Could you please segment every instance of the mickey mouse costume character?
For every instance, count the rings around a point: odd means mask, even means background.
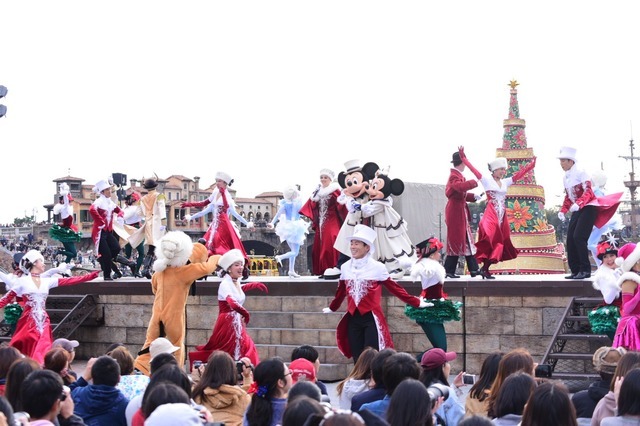
[[[564,278],[569,279],[584,279],[591,277],[591,265],[589,259],[588,240],[594,226],[599,228],[606,224],[616,212],[622,193],[617,193],[597,198],[592,189],[592,183],[588,174],[576,165],[576,149],[571,147],[562,147],[558,156],[561,168],[565,171],[564,182],[565,198],[557,217],[564,222],[567,211],[572,213],[567,232],[567,256],[571,274]]]
[[[487,197],[486,207],[478,228],[475,259],[483,264],[480,273],[483,279],[494,279],[489,270],[490,265],[517,258],[518,251],[513,245],[510,238],[510,228],[505,201],[508,189],[512,184],[521,179],[535,167],[536,157],[510,177],[505,178],[508,166],[507,159],[503,157],[497,158],[489,163],[490,177],[484,176],[472,165],[466,156],[462,145],[459,149],[460,158],[463,162],[482,184],[485,190]]]
[[[231,221],[228,215],[233,215],[236,219],[251,230],[255,230],[254,224],[245,220],[235,209],[235,202],[229,194],[227,187],[232,185],[234,181],[229,174],[222,172],[217,172],[215,177],[216,181],[216,187],[208,198],[201,202],[188,202],[180,204],[182,208],[191,207],[204,207],[203,210],[193,215],[189,214],[184,216],[187,221],[197,219],[209,213],[212,213],[213,219],[209,227],[204,235],[205,245],[211,254],[217,254],[222,255],[234,248],[240,250],[244,255],[246,262],[247,268],[244,273],[244,277],[248,276],[248,268],[249,260],[241,240],[239,231]]]
[[[67,183],[61,183],[59,186],[59,203],[53,207],[53,211],[54,215],[60,215],[61,221],[60,225],[54,224],[49,230],[50,237],[62,243],[65,250],[61,250],[57,253],[66,255],[65,263],[68,263],[77,256],[77,251],[75,243],[81,241],[82,234],[74,223],[73,214],[73,207],[70,203],[74,200],[69,191],[69,187]]]
[[[592,331],[597,334],[607,334],[613,341],[620,316],[620,309],[622,302],[620,295],[620,288],[617,282],[623,271],[617,267],[616,260],[618,253],[618,249],[615,239],[612,235],[607,240],[600,242],[597,246],[597,258],[600,260],[601,264],[594,276],[592,285],[594,289],[598,290],[602,293],[604,304],[597,307],[588,313],[588,319],[590,323]],[[631,249],[629,246],[626,250]]]
[[[215,271],[221,256],[209,256],[206,247],[199,243],[193,243],[190,237],[183,232],[175,231],[168,233],[157,242],[157,259],[153,264],[154,273],[151,279],[152,290],[154,295],[152,314],[148,326],[144,345],[135,361],[135,367],[140,371],[148,375],[149,371],[150,356],[149,349],[153,341],[159,337],[164,337],[170,341],[173,346],[181,348],[174,353],[179,365],[183,365],[185,360],[186,314],[185,309],[190,288],[194,281]]]
[[[295,271],[295,261],[298,255],[300,247],[304,242],[305,237],[308,232],[309,223],[301,219],[299,211],[301,207],[301,203],[299,199],[299,190],[295,187],[291,186],[284,189],[284,199],[281,201],[279,209],[274,216],[272,221],[267,226],[272,229],[277,221],[276,232],[282,243],[286,241],[289,246],[290,251],[281,255],[275,256],[276,261],[281,265],[283,260],[288,259],[289,265],[288,275],[292,278],[299,278],[300,276]]]
[[[334,172],[328,169],[321,169],[320,174],[320,183],[309,199],[300,210],[300,214],[312,220],[312,228],[315,232],[312,250],[312,274],[324,277],[326,271],[338,265],[339,253],[334,247],[338,234],[348,212],[345,206],[336,202],[341,193],[340,185],[334,181]],[[332,274],[339,276],[339,269]],[[331,270],[327,275],[331,276]]]
[[[136,214],[144,219],[144,223],[130,236],[128,240],[131,246],[135,247],[144,242],[148,247],[147,252],[142,264],[141,274],[150,280],[152,273],[151,267],[155,257],[155,250],[156,242],[162,238],[166,232],[166,215],[165,196],[157,191],[158,179],[148,178],[143,183],[143,188],[149,192],[140,199]]]
[[[416,260],[415,251],[407,232],[407,223],[403,218],[393,207],[392,195],[399,196],[404,192],[404,182],[399,179],[390,179],[387,172],[378,169],[373,179],[365,186],[365,190],[368,195],[369,201],[361,206],[363,218],[370,218],[370,225],[376,233],[375,246],[377,259],[384,264],[393,279],[399,279],[404,276],[405,268],[409,268]]]
[[[86,275],[67,278],[60,278],[55,276],[43,277],[45,271],[44,258],[38,250],[30,250],[20,259],[20,266],[23,271],[29,271],[24,275],[15,279],[11,288],[0,300],[0,308],[4,307],[16,298],[21,297],[26,301],[24,309],[18,321],[16,329],[9,344],[17,349],[24,355],[32,358],[42,365],[46,353],[51,347],[53,341],[51,331],[50,319],[46,311],[46,301],[51,289],[60,286],[69,286],[93,280],[98,276],[99,271],[94,271]]]
[[[467,203],[478,201],[481,197],[467,191],[477,187],[478,183],[474,180],[466,180],[462,173],[466,167],[461,160],[459,152],[455,152],[452,157],[452,166],[445,190],[445,195],[447,199],[445,210],[445,222],[447,226],[446,255],[444,266],[446,273],[446,278],[460,278],[456,273],[459,256],[465,256],[468,268],[472,277],[480,274],[478,263],[474,255],[476,251],[470,225],[471,215]]]
[[[460,309],[462,305],[460,302],[453,302],[449,300],[447,295],[443,290],[445,275],[445,269],[440,263],[443,244],[434,236],[415,245],[418,255],[418,261],[412,266],[410,275],[413,280],[420,279],[422,284],[422,291],[419,297],[432,305],[431,307],[421,308],[416,308],[410,305],[405,306],[405,315],[419,324],[434,348],[439,348],[447,352],[447,342],[446,333],[443,323],[451,320],[460,321]]]
[[[333,247],[341,253],[336,268],[326,271],[324,275],[326,279],[331,279],[338,278],[341,272],[340,267],[348,260],[351,255],[348,238],[352,236],[354,231],[354,227],[360,224],[370,222],[362,217],[361,205],[368,201],[368,195],[366,194],[365,187],[378,169],[378,166],[374,163],[367,163],[363,166],[360,160],[355,159],[345,163],[346,172],[340,172],[338,176],[338,182],[343,189],[341,194],[338,198],[338,202],[346,207],[348,213],[341,227]]]
[[[368,226],[362,225],[356,225],[352,236],[348,238],[351,250],[352,258],[342,265],[340,278],[334,299],[327,308],[322,309],[324,313],[334,312],[339,309],[343,301],[347,298],[347,310],[337,327],[336,336],[338,348],[345,357],[353,357],[354,364],[362,352],[367,346],[381,350],[385,348],[393,348],[393,344],[387,323],[381,308],[382,286],[386,287],[389,292],[411,306],[418,307],[426,307],[430,305],[414,296],[409,295],[404,288],[391,279],[384,265],[374,259],[376,232]]]
[[[218,261],[218,266],[222,271],[223,277],[218,290],[218,301],[219,313],[211,335],[207,344],[196,347],[196,351],[190,352],[189,356],[191,364],[196,360],[207,362],[209,355],[215,350],[221,350],[228,353],[236,360],[245,357],[249,358],[254,366],[259,364],[259,356],[255,344],[247,332],[246,327],[250,319],[250,314],[243,306],[246,297],[244,292],[255,289],[268,293],[267,287],[262,283],[258,282],[241,284],[241,280],[245,264],[245,254],[237,249],[232,249],[223,255]]]

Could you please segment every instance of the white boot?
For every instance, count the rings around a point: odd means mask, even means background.
[[[290,270],[288,274],[289,277],[292,278],[300,278],[300,275],[295,272],[296,271]]]

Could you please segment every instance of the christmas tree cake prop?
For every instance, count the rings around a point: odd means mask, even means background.
[[[518,258],[492,265],[491,272],[499,274],[548,274],[565,272],[563,257],[564,250],[562,245],[557,243],[554,227],[547,222],[544,206],[545,202],[544,188],[536,183],[534,169],[512,185],[508,190],[506,198],[506,211],[509,219],[512,243],[519,251]],[[504,132],[502,147],[497,150],[496,157],[507,157],[508,163],[507,177],[512,175],[522,167],[530,162],[534,156],[532,148],[527,147],[527,142],[525,130],[526,125],[525,120],[520,118],[517,96],[517,81],[513,80],[510,84],[510,96],[509,117],[503,122]]]

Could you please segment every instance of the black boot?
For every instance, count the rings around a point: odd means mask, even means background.
[[[129,267],[131,271],[133,276],[137,275],[136,274],[136,266],[137,268],[136,262],[133,261],[129,259],[122,255],[118,255],[115,260],[122,265],[128,266]]]
[[[144,259],[143,261],[141,275],[147,279],[151,279],[152,274],[151,267],[153,261],[153,257],[155,257],[151,254],[147,254]]]

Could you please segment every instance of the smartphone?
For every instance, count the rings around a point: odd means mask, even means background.
[[[535,371],[535,377],[540,378],[551,378],[552,376],[552,366],[549,364],[540,364],[536,366]]]
[[[472,385],[476,383],[477,377],[476,375],[470,374],[463,374],[462,378],[463,382],[463,384],[468,385]]]

